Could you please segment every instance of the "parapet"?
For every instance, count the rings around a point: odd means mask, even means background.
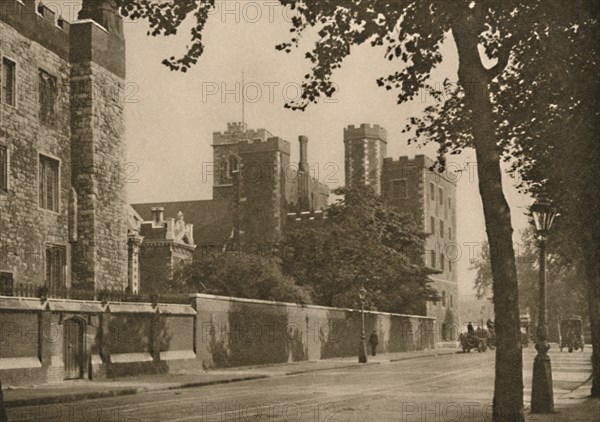
[[[384,128],[377,124],[373,125],[367,124],[361,124],[360,127],[355,127],[354,125],[350,125],[344,129],[344,141],[352,140],[357,139],[377,139],[387,143],[387,132]]]
[[[384,171],[392,171],[396,172],[401,171],[402,177],[405,177],[409,175],[422,170],[433,173],[452,184],[456,184],[455,178],[449,178],[447,172],[441,173],[431,170],[434,165],[435,161],[426,155],[420,154],[410,158],[407,156],[401,156],[396,160],[390,157],[384,158],[383,167]]]
[[[69,34],[70,30],[70,25],[61,17],[57,18],[56,14],[53,10],[42,3],[36,4],[36,0],[0,0],[0,20],[13,28],[27,39],[36,42],[65,60],[69,60],[70,52]]]
[[[247,129],[247,124],[244,122],[228,122],[227,125],[227,132],[245,132],[249,129]]]
[[[66,61],[77,63],[92,61],[121,77],[125,77],[125,43],[121,33],[112,32],[93,19],[79,20],[71,24],[59,15],[52,7],[57,2],[49,2],[50,7],[41,2],[34,0],[0,0],[0,20],[10,26],[27,39],[37,43]],[[121,24],[122,20],[115,10],[103,10],[103,13],[113,13],[115,22]],[[85,0],[84,3],[92,5],[91,0]]]
[[[246,124],[241,122],[227,123],[227,131],[223,132],[213,132],[213,145],[225,145],[236,144],[242,141],[253,141],[259,139],[264,142],[269,138],[273,136],[269,131],[263,128],[255,129],[248,129]]]
[[[288,155],[289,155],[291,150],[289,142],[279,137],[270,137],[265,141],[259,138],[255,139],[250,142],[247,140],[238,142],[238,153],[240,154],[261,152],[272,151],[280,151]]]

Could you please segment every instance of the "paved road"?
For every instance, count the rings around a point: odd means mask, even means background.
[[[483,353],[457,354],[319,372],[189,389],[155,392],[75,403],[10,409],[9,421],[109,421],[113,422],[138,421],[181,422],[186,421],[270,421],[322,422],[327,421],[399,421],[403,422],[422,421],[448,422],[453,421],[490,421],[493,387],[494,353]],[[555,396],[564,394],[580,385],[590,374],[590,352],[559,353],[554,347],[551,354],[553,365]],[[527,402],[530,396],[531,372],[534,351],[530,348],[525,350],[525,397]]]

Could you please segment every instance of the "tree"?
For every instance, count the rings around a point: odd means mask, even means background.
[[[177,269],[172,283],[169,287],[169,291],[182,292],[206,292],[212,294],[257,299],[307,304],[312,303],[310,292],[306,289],[297,285],[293,278],[283,275],[281,269],[281,263],[276,257],[232,252],[210,254],[209,255]]]
[[[561,9],[572,7],[572,3],[562,2],[503,0],[279,0],[298,12],[292,21],[292,39],[277,48],[287,51],[296,46],[305,29],[317,28],[319,38],[313,50],[305,55],[313,64],[312,72],[305,80],[301,99],[287,106],[301,110],[324,95],[331,96],[335,91],[331,75],[351,52],[351,47],[368,43],[376,47],[383,46],[385,59],[399,59],[401,70],[377,81],[387,89],[400,89],[399,102],[410,101],[423,87],[433,90],[428,83],[432,71],[442,60],[440,48],[445,39],[452,39],[456,45],[459,59],[458,83],[441,105],[431,110],[425,119],[412,121],[418,127],[417,135],[438,142],[440,155],[439,164],[444,165],[443,153],[457,152],[466,147],[473,147],[477,158],[479,183],[489,244],[496,316],[497,346],[493,421],[523,421],[522,355],[519,341],[518,283],[512,239],[512,227],[509,209],[502,187],[501,157],[510,150],[510,139],[503,136],[502,129],[520,117],[504,112],[502,99],[511,98],[506,79],[511,74],[540,71],[534,59],[545,51],[544,32],[553,27],[554,21],[565,19],[560,14]],[[192,43],[182,59],[172,57],[164,61],[171,69],[185,71],[197,61],[204,49],[202,31],[215,0],[175,0],[158,3],[148,0],[117,0],[122,7],[122,14],[137,18],[148,18],[152,35],[172,35],[188,15],[193,15],[196,22],[191,31]],[[433,92],[439,99],[443,93]]]
[[[562,318],[574,314],[587,317],[586,309],[585,282],[580,266],[563,258],[560,253],[565,254],[565,244],[554,236],[550,237],[547,259],[548,284],[547,291],[548,309],[553,310],[549,314],[548,324],[552,335],[556,338],[558,324]],[[522,241],[516,261],[519,280],[519,289],[520,309],[522,314],[528,309],[533,318],[537,318],[538,300],[539,265],[539,251],[533,230],[527,230],[522,233]],[[487,244],[483,244],[481,257],[473,263],[472,268],[477,272],[474,288],[478,299],[487,297],[492,286],[491,271]]]
[[[327,218],[318,222],[291,224],[286,227],[285,238],[281,249],[284,272],[296,279],[298,284],[311,290],[316,303],[320,305],[355,308],[360,307],[358,292],[362,284],[368,290],[366,307],[379,311],[422,314],[425,310],[425,301],[439,300],[437,293],[430,285],[431,281],[427,275],[432,273],[423,265],[421,257],[414,251],[423,251],[426,234],[419,231],[411,216],[400,214],[384,204],[371,187],[337,188],[335,194],[344,196],[328,209]]]
[[[582,279],[587,281],[587,297],[593,349],[592,362],[593,370],[592,397],[600,397],[600,221],[600,179],[597,174],[600,159],[600,87],[598,76],[600,72],[600,3],[579,0],[570,3],[567,7],[561,2],[546,2],[542,18],[536,24],[536,37],[513,52],[518,57],[529,58],[530,65],[504,75],[503,83],[513,95],[500,101],[499,115],[510,116],[510,124],[499,128],[502,137],[511,142],[512,169],[521,181],[520,187],[534,196],[551,199],[561,214],[555,223],[549,238],[550,246],[559,245],[553,252],[565,264],[576,269]]]

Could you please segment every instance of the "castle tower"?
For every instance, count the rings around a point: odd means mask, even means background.
[[[243,141],[237,144],[240,158],[239,203],[240,222],[239,226],[242,232],[241,240],[247,244],[255,244],[260,245],[276,243],[280,241],[287,211],[285,194],[287,181],[285,170],[290,166],[290,143],[278,137],[270,137],[265,141],[256,138],[253,142]]]
[[[251,142],[257,139],[264,143],[271,135],[266,129],[249,130],[246,123],[242,122],[229,122],[225,132],[213,132],[213,198],[216,200],[224,200],[231,201],[237,194],[235,171],[240,169],[240,158],[238,148],[238,142],[247,141]]]
[[[70,27],[71,127],[72,184],[77,194],[77,236],[72,248],[73,274],[73,285],[79,284],[99,290],[105,288],[123,288],[127,286],[127,251],[126,246],[127,232],[125,187],[123,173],[125,166],[125,146],[124,141],[123,102],[120,96],[125,76],[125,43],[121,18],[118,13],[115,0],[83,0],[79,20]]]
[[[361,124],[360,128],[351,125],[344,129],[345,159],[345,173],[347,186],[367,185],[372,186],[375,191],[378,195],[382,192],[381,184],[383,160],[386,155],[387,147],[387,134],[386,130],[378,125]]]

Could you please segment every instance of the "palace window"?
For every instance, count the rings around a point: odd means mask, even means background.
[[[9,164],[8,157],[8,150],[6,146],[0,145],[0,191],[8,191],[8,168]]]
[[[397,198],[395,199],[404,198],[408,198],[408,189],[407,180],[405,179],[397,179],[391,181],[391,194],[392,198]]]
[[[448,227],[448,236],[449,240],[452,240],[452,227]]]
[[[46,245],[45,257],[46,259],[46,287],[51,290],[66,288],[66,249],[64,246],[50,245]]]
[[[12,106],[15,106],[16,102],[16,98],[15,94],[16,90],[16,64],[11,60],[3,57],[2,62],[2,71],[1,78],[2,82],[1,91],[1,99],[2,103]]]
[[[438,189],[439,203],[441,205],[443,205],[443,190],[440,186]]]
[[[56,105],[58,93],[57,86],[57,78],[42,70],[39,70],[39,91],[40,113],[40,121],[44,124],[50,126],[55,126],[56,122]]]
[[[231,179],[235,173],[239,171],[239,162],[238,158],[234,156],[230,156],[227,162],[227,177]]]
[[[435,186],[431,181],[430,184],[430,200],[435,201]]]
[[[446,292],[444,289],[442,292],[442,306],[446,307]]]
[[[445,231],[444,226],[444,221],[442,220],[440,220],[440,229],[439,234],[440,232],[440,237],[442,237],[443,239]]]
[[[435,251],[431,251],[431,268],[436,268],[436,253]]]
[[[40,155],[39,158],[39,205],[41,208],[57,212],[59,211],[59,161],[46,156]]]
[[[444,270],[445,268],[445,255],[442,253],[440,253],[440,262],[441,270]]]
[[[430,217],[430,226],[431,234],[434,235],[435,235],[436,230],[435,229],[435,219],[434,217]]]

